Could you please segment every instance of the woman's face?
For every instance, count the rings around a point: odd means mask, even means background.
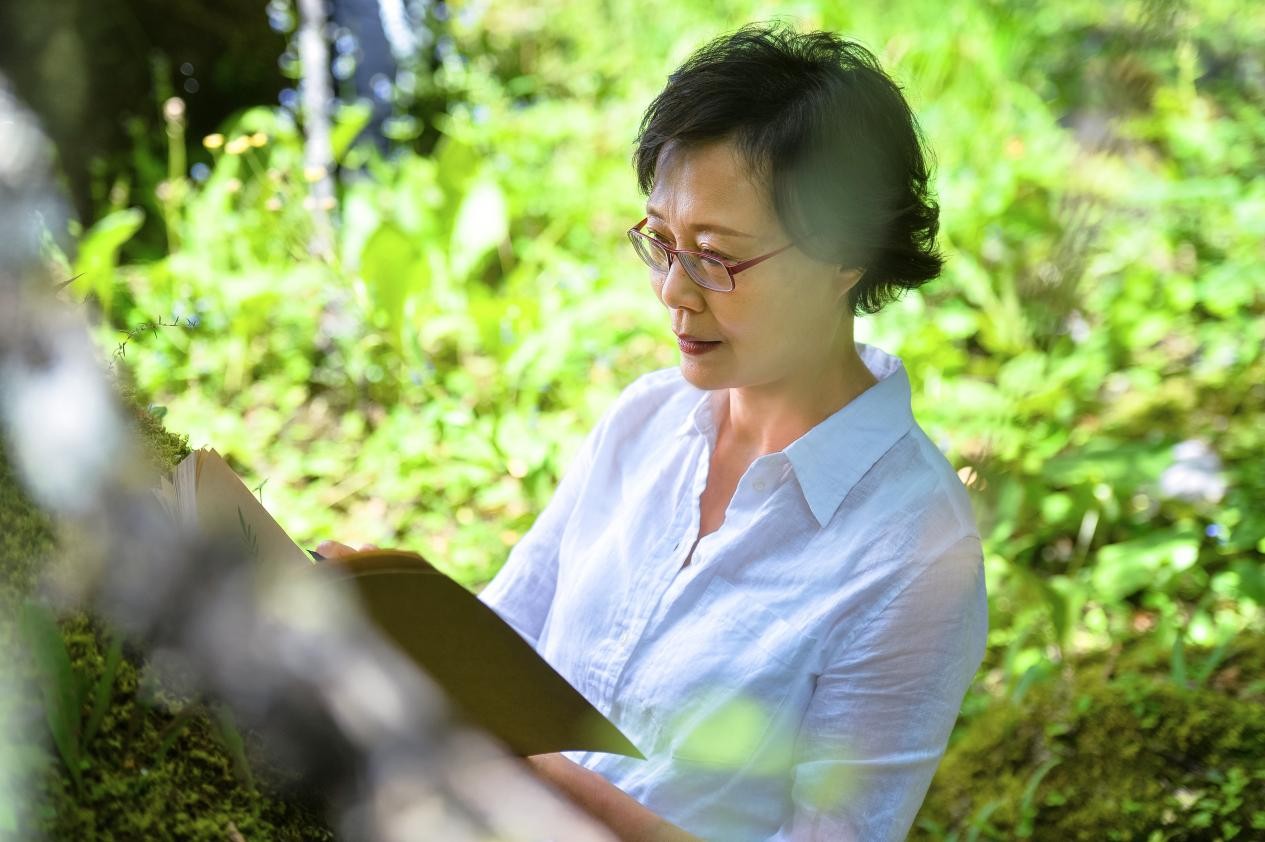
[[[697,286],[676,259],[666,274],[651,271],[651,283],[660,300],[670,313],[673,332],[720,342],[704,354],[694,355],[682,351],[682,376],[697,387],[707,389],[772,385],[786,387],[793,395],[819,377],[824,368],[838,363],[842,343],[851,344],[851,325],[842,318],[846,305],[846,291],[858,280],[859,272],[841,272],[839,267],[812,259],[798,248],[792,248],[736,275],[734,291],[726,293]],[[726,141],[692,148],[666,147],[656,165],[655,186],[647,201],[647,222],[642,232],[675,247],[710,252],[732,261],[743,261],[779,249],[790,241],[772,209],[766,188],[753,178],[731,144]]]

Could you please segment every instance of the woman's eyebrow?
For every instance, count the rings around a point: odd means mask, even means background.
[[[720,234],[743,238],[752,238],[752,235],[714,223],[700,223],[693,226],[685,226],[694,230]],[[646,206],[646,216],[660,219],[664,219],[658,209]]]

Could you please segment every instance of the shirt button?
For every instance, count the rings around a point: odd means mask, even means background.
[[[765,490],[766,486],[765,482],[761,480],[754,483],[754,487],[756,491],[762,492]]]

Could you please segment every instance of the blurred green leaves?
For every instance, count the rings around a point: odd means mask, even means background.
[[[108,315],[113,313],[116,279],[116,264],[121,248],[140,228],[144,218],[142,211],[136,207],[112,212],[96,222],[79,240],[77,254],[72,271],[77,277],[71,288],[81,299],[89,294],[94,295],[102,311]]]
[[[1198,560],[1199,540],[1189,530],[1169,529],[1149,533],[1134,539],[1104,546],[1098,549],[1092,580],[1094,597],[1106,603],[1113,604],[1147,587],[1162,591],[1174,574],[1190,568]]]
[[[388,221],[378,227],[365,244],[360,257],[360,273],[366,284],[372,315],[399,349],[402,345],[407,303],[412,296],[425,296],[430,290],[430,276],[428,264],[422,257],[420,247],[395,224]]]

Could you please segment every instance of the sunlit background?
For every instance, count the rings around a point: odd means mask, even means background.
[[[934,156],[946,274],[875,316],[857,319],[856,336],[902,358],[912,377],[915,415],[970,488],[984,543],[990,600],[990,646],[914,834],[920,838],[1068,838],[1106,828],[1148,839],[1247,839],[1265,835],[1264,699],[1265,498],[1265,5],[1253,2],[797,2],[423,2],[335,3],[314,31],[327,61],[304,65],[300,7],[285,0],[216,3],[71,0],[0,8],[0,69],[49,134],[72,224],[48,233],[44,258],[92,319],[102,361],[168,431],[221,452],[301,546],[328,539],[416,550],[472,589],[487,583],[544,506],[580,440],[622,388],[646,372],[679,363],[669,323],[623,233],[643,215],[630,158],[641,114],[674,68],[705,41],[746,21],[775,17],[840,32],[869,46],[906,91]],[[10,540],[5,560],[28,551]]]

